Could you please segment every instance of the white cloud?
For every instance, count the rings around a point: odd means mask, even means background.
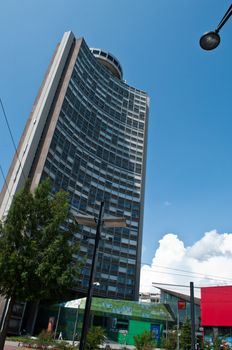
[[[189,286],[190,281],[194,282],[194,286],[204,286],[213,285],[232,284],[232,233],[227,233],[221,234],[214,230],[204,234],[202,238],[189,247],[185,247],[184,242],[178,238],[177,234],[167,233],[159,242],[159,246],[152,261],[150,266],[146,265],[141,268],[141,272],[140,291],[145,292],[155,292],[151,282],[158,283],[185,285]],[[178,291],[185,294],[189,293],[189,288],[173,287],[166,285],[162,285],[161,287]],[[199,289],[196,289],[194,294],[199,295]]]

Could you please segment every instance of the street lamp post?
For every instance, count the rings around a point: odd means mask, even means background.
[[[224,16],[215,30],[210,32],[205,33],[200,39],[200,42],[199,42],[202,49],[207,50],[212,50],[216,48],[220,43],[220,38],[219,34],[218,34],[220,30],[224,25],[230,17],[232,14],[232,3],[224,15]]]
[[[190,306],[191,324],[191,350],[195,350],[196,346],[195,331],[195,309],[194,292],[194,283],[192,282],[190,282]]]
[[[80,304],[80,300],[77,305],[76,313],[75,317],[75,321],[74,325],[73,334],[72,344],[74,347],[75,343],[76,331],[78,322],[79,310]]]
[[[87,332],[88,332],[90,313],[92,299],[94,284],[94,279],[96,267],[96,261],[97,253],[99,242],[101,238],[101,227],[126,227],[126,222],[125,218],[115,217],[110,216],[108,217],[103,217],[104,202],[101,202],[99,214],[97,220],[95,217],[84,215],[76,215],[75,220],[80,224],[89,226],[96,227],[96,232],[94,249],[93,253],[91,269],[87,294],[85,308],[84,312],[83,323],[80,341],[79,350],[84,350],[86,341]]]

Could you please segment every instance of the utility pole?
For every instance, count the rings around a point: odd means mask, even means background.
[[[179,308],[177,308],[177,350],[180,350],[180,321]]]
[[[190,307],[191,325],[191,350],[195,350],[195,312],[194,295],[194,286],[193,282],[190,282]]]

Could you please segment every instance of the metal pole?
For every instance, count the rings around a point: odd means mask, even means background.
[[[85,309],[84,313],[82,330],[81,335],[79,347],[79,350],[84,350],[85,346],[87,333],[88,331],[90,314],[91,304],[92,300],[93,286],[95,271],[96,261],[97,251],[99,243],[101,231],[102,221],[102,216],[103,212],[104,202],[101,202],[100,210],[99,212],[99,216],[97,222],[95,241],[93,256],[92,261],[91,271],[89,281],[88,291],[87,293]]]
[[[191,350],[195,350],[195,312],[194,295],[194,286],[193,282],[190,282],[190,306],[191,324]]]
[[[166,313],[166,342],[168,338],[168,317]]]
[[[75,338],[77,325],[78,320],[79,308],[79,304],[76,311],[75,323],[74,326],[73,335],[72,344],[74,347],[75,342]]]
[[[179,334],[179,330],[180,326],[179,328],[180,323],[179,308],[177,310],[177,350],[180,350],[180,341]]]
[[[217,34],[220,30],[224,25],[230,17],[232,14],[232,5],[230,5],[230,6],[222,19],[215,31]]]
[[[60,319],[61,305],[59,305],[57,318],[56,323],[54,334],[54,341],[56,338],[57,332],[59,320]]]
[[[8,298],[5,303],[2,317],[0,327],[1,325],[0,332],[4,331],[3,330],[3,328],[5,324],[7,314],[11,299],[12,298]]]

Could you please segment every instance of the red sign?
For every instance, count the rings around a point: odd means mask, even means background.
[[[207,287],[201,288],[201,320],[202,326],[217,326],[232,327],[232,317],[231,319],[232,311],[232,286],[218,286],[214,287]]]
[[[185,310],[186,308],[186,301],[182,300],[178,300],[178,310]]]

